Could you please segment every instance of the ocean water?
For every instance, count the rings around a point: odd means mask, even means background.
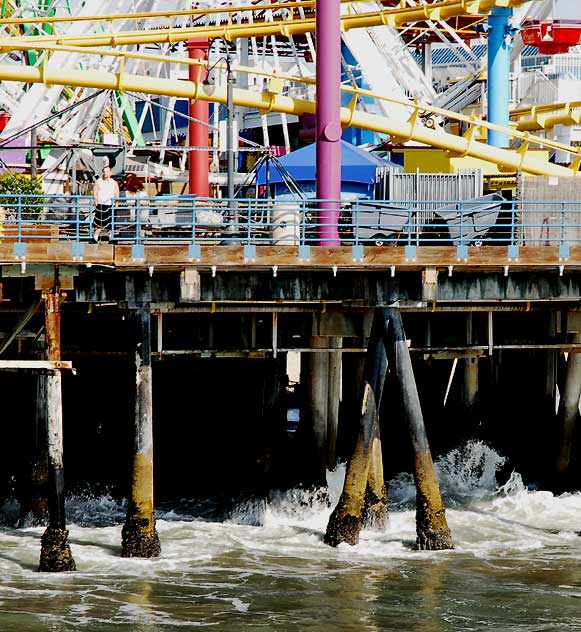
[[[119,558],[124,506],[108,498],[69,498],[70,541],[78,572],[61,574],[36,573],[42,528],[0,529],[0,632],[116,631],[147,632],[211,628],[217,630],[318,630],[443,632],[447,631],[550,632],[581,632],[581,494],[568,494],[557,497],[548,492],[528,490],[516,472],[502,488],[497,486],[495,473],[505,460],[482,443],[471,443],[439,460],[438,468],[456,548],[447,552],[420,552],[413,549],[415,537],[414,489],[409,475],[402,474],[390,483],[391,509],[389,526],[384,532],[363,531],[359,546],[326,547],[321,541],[331,509],[324,495],[297,490],[275,497],[264,510],[242,505],[227,521],[213,522],[189,514],[183,507],[178,511],[158,511],[157,523],[163,554],[157,561]],[[341,468],[328,476],[332,506],[339,495],[344,473]],[[259,512],[263,525],[252,526]]]

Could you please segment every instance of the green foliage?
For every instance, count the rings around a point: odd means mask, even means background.
[[[9,216],[16,217],[18,212],[18,200],[17,195],[31,195],[31,197],[22,198],[22,219],[33,219],[39,215],[42,210],[44,203],[44,197],[42,197],[42,186],[39,178],[33,179],[27,175],[6,171],[0,175],[0,205]]]

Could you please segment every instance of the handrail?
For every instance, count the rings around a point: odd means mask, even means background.
[[[561,257],[566,257],[570,247],[581,244],[581,200],[503,200],[499,195],[467,200],[375,200],[354,198],[335,200],[341,207],[339,230],[342,246],[351,246],[359,252],[368,247],[405,247],[411,257],[418,247],[435,246],[456,247],[459,258],[466,258],[469,247],[506,246],[515,258],[520,247],[558,247]],[[252,252],[261,245],[306,249],[320,245],[321,221],[319,211],[321,204],[333,200],[302,199],[290,200],[250,198],[221,199],[177,196],[121,197],[113,201],[110,234],[105,235],[109,243],[139,247],[183,244],[195,249],[205,245],[239,245]],[[95,241],[92,223],[93,202],[90,196],[68,195],[20,195],[2,194],[0,198],[0,243],[11,242],[20,247],[29,242],[69,242],[79,244]],[[423,210],[426,204],[436,207],[429,211]]]

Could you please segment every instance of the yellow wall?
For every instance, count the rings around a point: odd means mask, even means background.
[[[461,169],[482,169],[485,175],[504,173],[497,165],[481,159],[468,156],[460,157],[450,154],[447,150],[443,150],[434,148],[402,148],[394,150],[394,153],[404,153],[404,171],[407,173],[414,173],[419,170],[422,173],[455,173]],[[549,156],[549,152],[545,150],[539,150],[531,149],[527,154],[533,154],[538,158],[548,160]]]

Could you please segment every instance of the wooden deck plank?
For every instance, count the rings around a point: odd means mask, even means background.
[[[581,266],[581,246],[571,247],[570,258],[565,261],[560,260],[557,246],[521,247],[518,260],[509,259],[506,246],[470,247],[467,260],[458,261],[455,247],[446,246],[438,247],[430,246],[418,247],[416,259],[406,259],[404,247],[370,247],[365,249],[364,261],[353,261],[351,247],[340,247],[334,248],[312,247],[309,260],[299,259],[297,246],[257,246],[255,259],[246,260],[242,246],[202,246],[200,261],[193,261],[189,258],[187,246],[145,246],[144,265],[173,264],[245,268],[270,267],[275,266],[308,269],[326,268],[373,269],[395,266],[399,268],[419,269],[429,267],[479,268],[483,266],[501,268],[508,265],[512,268],[526,269],[532,267]],[[116,246],[115,251],[115,263],[120,266],[135,265],[130,246]]]
[[[334,248],[312,247],[309,260],[299,259],[297,246],[257,246],[255,259],[245,260],[243,245],[202,245],[200,260],[192,260],[189,256],[187,244],[145,245],[143,259],[133,259],[132,245],[96,244],[85,244],[83,257],[74,257],[72,251],[73,242],[36,240],[26,244],[27,252],[23,258],[14,254],[14,244],[0,240],[0,263],[15,263],[24,261],[28,263],[99,264],[121,267],[175,266],[179,267],[190,266],[209,269],[213,266],[220,268],[255,269],[276,267],[282,272],[285,268],[311,270],[326,269],[375,270],[389,270],[393,265],[398,269],[419,270],[427,267],[471,271],[484,268],[500,270],[509,265],[511,271],[517,270],[557,268],[564,265],[568,269],[581,268],[581,245],[571,246],[569,259],[561,260],[557,246],[521,246],[518,260],[510,260],[506,246],[496,246],[470,247],[467,260],[458,260],[454,246],[418,246],[416,259],[406,258],[404,247],[366,247],[364,261],[353,261],[350,245]]]

